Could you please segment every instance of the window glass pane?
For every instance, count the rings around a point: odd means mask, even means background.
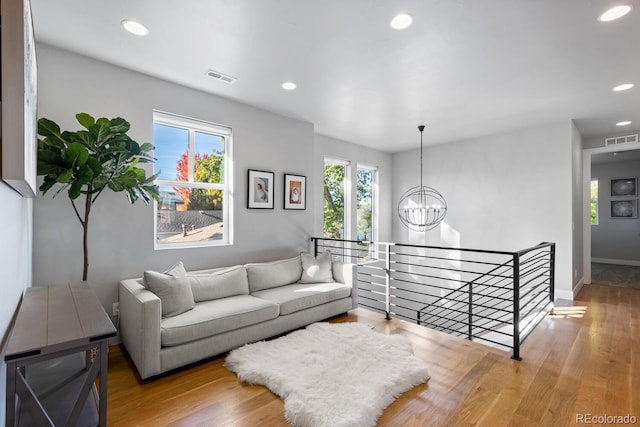
[[[597,217],[598,209],[598,179],[592,179],[590,184],[590,198],[591,208],[590,210],[591,224],[597,224],[598,216]]]
[[[345,196],[344,190],[345,186],[346,166],[341,164],[335,164],[326,162],[324,166],[324,237],[340,239],[344,238],[345,224],[344,220]]]
[[[374,170],[358,169],[357,172],[357,240],[373,240],[373,198]]]
[[[217,135],[204,133],[196,131],[194,136],[195,144],[195,148],[194,163],[195,167],[194,174],[194,182],[220,183],[224,183],[224,156],[225,144],[224,137]]]
[[[153,140],[154,146],[154,157],[157,159],[154,164],[154,173],[161,172],[158,179],[184,181],[188,181],[188,149],[189,133],[187,129],[169,126],[155,123]]]
[[[156,237],[157,243],[165,244],[170,243],[188,243],[220,240],[224,239],[223,218],[223,190],[203,189],[198,188],[161,186],[160,191],[160,199],[157,210],[157,226]]]

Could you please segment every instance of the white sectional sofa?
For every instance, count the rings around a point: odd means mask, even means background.
[[[165,273],[146,271],[143,278],[121,280],[119,287],[120,315],[120,331],[122,342],[143,379],[228,351],[244,344],[261,340],[346,312],[356,306],[356,265],[332,261],[328,252],[315,258],[308,254],[268,263],[254,263],[224,268],[186,272],[181,262]]]

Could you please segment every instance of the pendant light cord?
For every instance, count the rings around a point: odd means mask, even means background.
[[[422,187],[423,189],[423,133],[425,126],[421,125],[417,127],[420,132],[420,145],[421,143],[420,150],[420,195],[421,193],[420,200],[421,204],[424,204]]]

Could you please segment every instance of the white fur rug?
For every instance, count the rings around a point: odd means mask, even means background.
[[[262,341],[233,350],[226,358],[225,367],[237,373],[239,380],[247,383],[264,385],[285,401],[285,417],[294,426],[303,427],[374,426],[385,408],[400,394],[429,379],[429,374],[423,362],[414,355],[409,340],[401,335],[387,335],[375,332],[365,325],[357,323],[315,323],[307,327],[271,341]]]

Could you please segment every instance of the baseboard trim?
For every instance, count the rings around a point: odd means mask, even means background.
[[[556,290],[555,293],[555,300],[561,299],[571,301],[575,300],[574,299],[574,294],[573,290],[569,291],[565,290]]]
[[[611,264],[623,265],[634,266],[640,266],[640,260],[619,260],[615,259],[597,258],[591,258],[591,261],[596,263]]]
[[[574,298],[575,298],[584,285],[584,278],[583,276],[574,287],[573,290],[573,294]]]

